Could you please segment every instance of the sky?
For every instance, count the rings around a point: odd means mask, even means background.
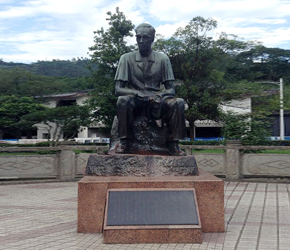
[[[217,35],[222,32],[236,35],[245,41],[254,40],[261,42],[265,47],[276,47],[284,49],[290,49],[290,0],[173,0],[64,0],[0,0],[0,59],[6,62],[11,62],[31,63],[45,60],[49,61],[54,59],[65,60],[81,57],[89,58],[89,47],[94,44],[94,32],[102,27],[107,30],[108,26],[106,19],[108,11],[114,12],[117,6],[135,26],[144,22],[148,22],[156,28],[157,32],[168,38],[180,27],[184,27],[192,18],[199,16],[216,19],[218,26],[213,33]]]

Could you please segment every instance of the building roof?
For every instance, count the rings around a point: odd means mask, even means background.
[[[83,96],[89,95],[87,94],[92,90],[81,90],[81,91],[65,93],[55,94],[40,96],[35,97],[37,98],[52,99],[67,98]]]

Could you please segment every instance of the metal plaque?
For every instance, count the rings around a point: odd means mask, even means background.
[[[199,224],[195,199],[195,194],[193,190],[170,190],[166,189],[162,190],[160,189],[152,190],[138,190],[134,189],[125,191],[113,190],[108,190],[107,219],[106,226],[120,226],[153,225],[197,225]]]

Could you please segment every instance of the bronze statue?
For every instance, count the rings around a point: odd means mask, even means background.
[[[155,36],[155,30],[150,24],[144,23],[138,26],[135,30],[136,34],[136,38],[139,50],[134,52],[128,53],[121,56],[115,78],[116,83],[115,92],[118,97],[117,106],[118,130],[118,134],[120,142],[115,153],[129,153],[134,121],[135,117],[141,114],[145,117],[146,121],[158,120],[162,120],[162,124],[167,126],[166,144],[169,154],[174,155],[186,155],[180,149],[178,145],[179,140],[184,139],[186,135],[185,134],[184,100],[180,98],[175,98],[174,77],[171,64],[169,58],[164,54],[153,51],[151,47]],[[163,83],[164,89],[160,89]]]

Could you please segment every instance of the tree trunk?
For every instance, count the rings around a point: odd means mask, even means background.
[[[21,139],[21,131],[20,130],[16,130],[15,129],[14,134],[15,139]]]
[[[32,130],[28,130],[27,132],[26,130],[26,135],[27,139],[32,139]]]
[[[193,141],[195,137],[194,121],[192,122],[193,121],[189,121],[190,136],[190,140]]]

